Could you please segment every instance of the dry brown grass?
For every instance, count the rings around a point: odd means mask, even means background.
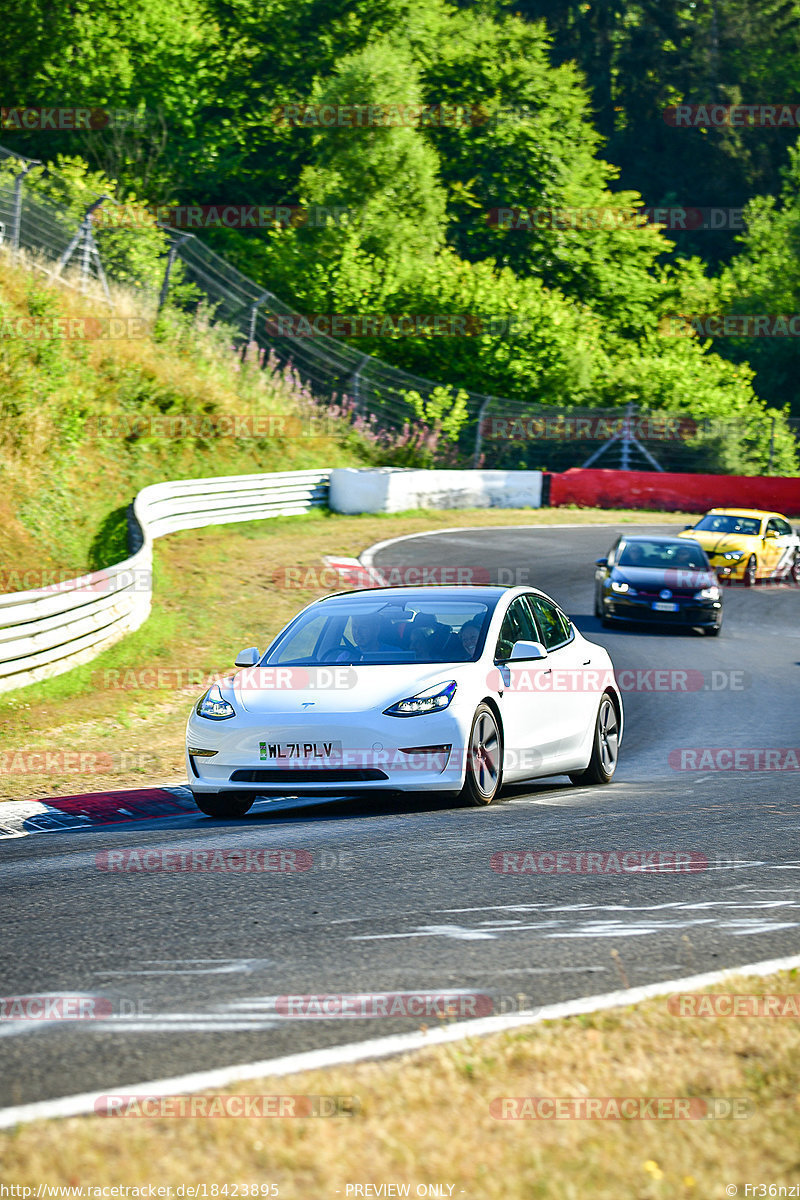
[[[796,1019],[683,1019],[669,1014],[665,997],[630,1008],[560,1021],[410,1054],[400,1058],[241,1084],[229,1090],[243,1095],[316,1094],[358,1097],[358,1115],[328,1119],[109,1119],[90,1117],[26,1126],[0,1137],[4,1179],[14,1183],[110,1184],[251,1183],[276,1182],[280,1196],[308,1200],[346,1195],[347,1184],[410,1184],[412,1197],[423,1182],[453,1185],[452,1195],[492,1200],[528,1200],[532,1197],[603,1200],[725,1196],[726,1185],[736,1185],[743,1197],[745,1183],[800,1183],[800,1027]],[[746,1120],[506,1121],[491,1118],[488,1105],[495,1096],[743,1097],[753,1106]],[[766,979],[742,979],[713,990],[755,993],[797,993],[800,975],[795,970]]]

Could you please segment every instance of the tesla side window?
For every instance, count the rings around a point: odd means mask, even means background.
[[[530,617],[524,597],[517,597],[511,603],[502,623],[495,653],[495,660],[504,661],[509,659],[514,643],[519,640],[538,641],[538,636]]]
[[[530,596],[528,599],[536,617],[536,621],[541,633],[541,642],[549,652],[566,644],[572,638],[572,632],[569,620],[551,603],[539,596]]]

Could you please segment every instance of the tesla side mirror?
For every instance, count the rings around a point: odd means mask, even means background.
[[[547,658],[547,651],[543,644],[534,641],[518,640],[513,646],[510,657],[510,661],[529,660],[541,660]]]
[[[251,647],[241,651],[237,656],[235,660],[235,666],[245,668],[253,667],[260,661],[260,654],[257,647]]]
[[[605,558],[599,558],[595,560],[598,567],[606,567],[608,564],[608,559],[604,557]]]

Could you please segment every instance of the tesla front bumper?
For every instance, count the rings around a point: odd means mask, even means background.
[[[278,720],[258,721],[248,715],[215,722],[198,716],[193,709],[187,725],[186,761],[188,784],[194,792],[240,791],[249,794],[381,791],[459,791],[464,784],[464,750],[470,729],[456,712],[447,711],[404,718],[389,717],[383,714],[363,714],[358,723],[336,717],[280,716]]]

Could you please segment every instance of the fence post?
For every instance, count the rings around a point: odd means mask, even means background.
[[[23,182],[26,175],[34,166],[41,165],[40,160],[31,160],[15,178],[14,189],[14,212],[12,238],[12,252],[17,253],[19,249],[21,227]]]
[[[168,297],[171,273],[179,248],[182,242],[193,235],[188,233],[182,233],[177,235],[171,243],[167,257],[167,261],[156,313],[160,313]]]
[[[92,214],[110,197],[103,195],[87,208],[80,225],[78,229],[58,261],[54,274],[57,279],[82,241],[82,261],[81,268],[82,290],[88,276],[91,259],[94,254],[98,270],[98,274],[106,296],[110,300],[110,295],[105,274],[92,231]]]
[[[486,397],[481,405],[478,413],[475,443],[473,461],[473,465],[476,469],[479,467],[482,450],[484,413],[491,401],[492,397]]]
[[[775,442],[775,418],[772,416],[771,421],[770,440],[768,473],[771,474],[773,473]]]
[[[361,414],[362,408],[360,389],[360,378],[362,369],[370,360],[370,355],[364,355],[359,362],[357,368],[352,376],[353,388],[353,400],[356,412]],[[363,415],[367,417],[368,413],[364,405]]]
[[[249,347],[255,339],[255,330],[258,310],[265,301],[270,298],[274,298],[271,292],[265,291],[254,301],[251,307],[247,342],[242,353],[242,361],[245,361]]]

